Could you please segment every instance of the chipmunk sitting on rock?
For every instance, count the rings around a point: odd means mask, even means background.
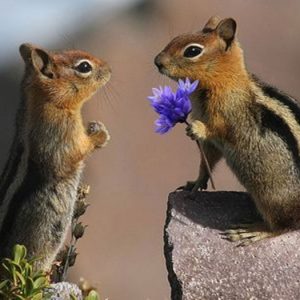
[[[99,122],[90,122],[87,129],[83,125],[81,110],[82,106],[97,90],[109,81],[111,74],[109,66],[103,61],[96,58],[85,52],[75,50],[59,52],[51,52],[30,44],[22,44],[19,49],[25,64],[25,73],[22,84],[22,99],[16,122],[16,133],[9,159],[3,172],[0,183],[0,257],[6,257],[10,256],[12,248],[16,243],[25,245],[30,258],[37,257],[43,258],[34,267],[48,271],[62,245],[72,218],[74,205],[81,174],[84,166],[84,159],[97,148],[103,148],[110,139],[108,132],[103,124]]]
[[[300,224],[300,109],[296,100],[276,88],[261,81],[246,69],[242,50],[236,38],[236,22],[231,18],[221,20],[217,17],[212,17],[201,31],[178,36],[170,42],[160,54],[155,58],[155,62],[160,72],[176,80],[187,77],[193,80],[199,80],[200,84],[198,89],[192,96],[191,126],[187,128],[187,134],[193,139],[199,140],[203,146],[209,162],[212,168],[223,156],[233,172],[251,195],[264,222],[250,224],[242,224],[226,231],[225,236],[232,241],[240,241],[241,245],[246,245],[265,238],[274,236],[290,230],[299,228]],[[207,187],[208,175],[202,159],[198,179],[194,182],[188,182],[184,188],[193,192]]]

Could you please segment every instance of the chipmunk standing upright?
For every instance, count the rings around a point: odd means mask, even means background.
[[[186,130],[189,136],[202,142],[207,157],[212,168],[223,156],[233,172],[251,195],[264,222],[252,224],[244,224],[242,227],[226,231],[228,240],[239,241],[244,245],[300,227],[300,107],[293,98],[273,87],[264,83],[248,72],[244,63],[243,52],[235,36],[236,32],[236,23],[232,18],[221,20],[217,17],[212,17],[200,32],[181,35],[172,40],[160,54],[156,57],[155,62],[160,72],[175,80],[187,77],[191,79],[200,81],[200,87],[192,96],[192,125]],[[193,192],[207,187],[208,174],[205,166],[201,160],[199,178],[194,182],[188,182],[185,188]]]
[[[22,84],[22,102],[17,116],[16,133],[10,156],[1,178],[0,195],[0,257],[10,256],[12,248],[16,243],[23,244],[27,247],[29,257],[41,257],[42,259],[35,266],[45,270],[49,269],[61,246],[72,218],[76,195],[84,160],[94,149],[103,147],[109,139],[108,132],[101,122],[90,122],[88,129],[84,129],[81,113],[81,107],[95,92],[109,80],[111,72],[107,64],[85,52],[76,50],[60,52],[50,52],[29,44],[22,44],[19,49],[25,64],[25,73]]]

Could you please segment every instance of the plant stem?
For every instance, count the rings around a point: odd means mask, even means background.
[[[76,240],[73,234],[73,231],[76,225],[77,219],[73,218],[72,220],[71,233],[71,238],[69,247],[64,266],[61,280],[59,281],[65,281],[66,279],[69,266],[69,261],[72,254],[74,250],[76,242]]]
[[[199,140],[196,140],[196,142],[200,151],[201,155],[203,159],[208,173],[213,190],[216,190],[214,182],[212,175],[212,173],[208,160],[201,144]],[[190,126],[190,123],[188,121],[184,121],[184,123],[188,126]]]

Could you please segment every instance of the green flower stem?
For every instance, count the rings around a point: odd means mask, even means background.
[[[203,159],[208,173],[209,175],[210,180],[213,190],[216,190],[214,182],[212,175],[212,173],[208,160],[204,151],[202,145],[199,140],[196,140],[196,142],[197,144]],[[190,123],[188,121],[184,121],[184,123],[188,126],[190,126]]]

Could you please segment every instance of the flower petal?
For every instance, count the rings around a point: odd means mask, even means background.
[[[153,95],[148,97],[148,99],[155,112],[159,114],[159,118],[155,122],[156,128],[156,132],[163,134],[167,132],[179,122],[184,122],[191,111],[192,107],[189,97],[190,94],[195,91],[200,81],[191,82],[189,78],[184,79],[186,80],[179,79],[177,86],[175,94],[170,86],[166,86],[152,89]]]

